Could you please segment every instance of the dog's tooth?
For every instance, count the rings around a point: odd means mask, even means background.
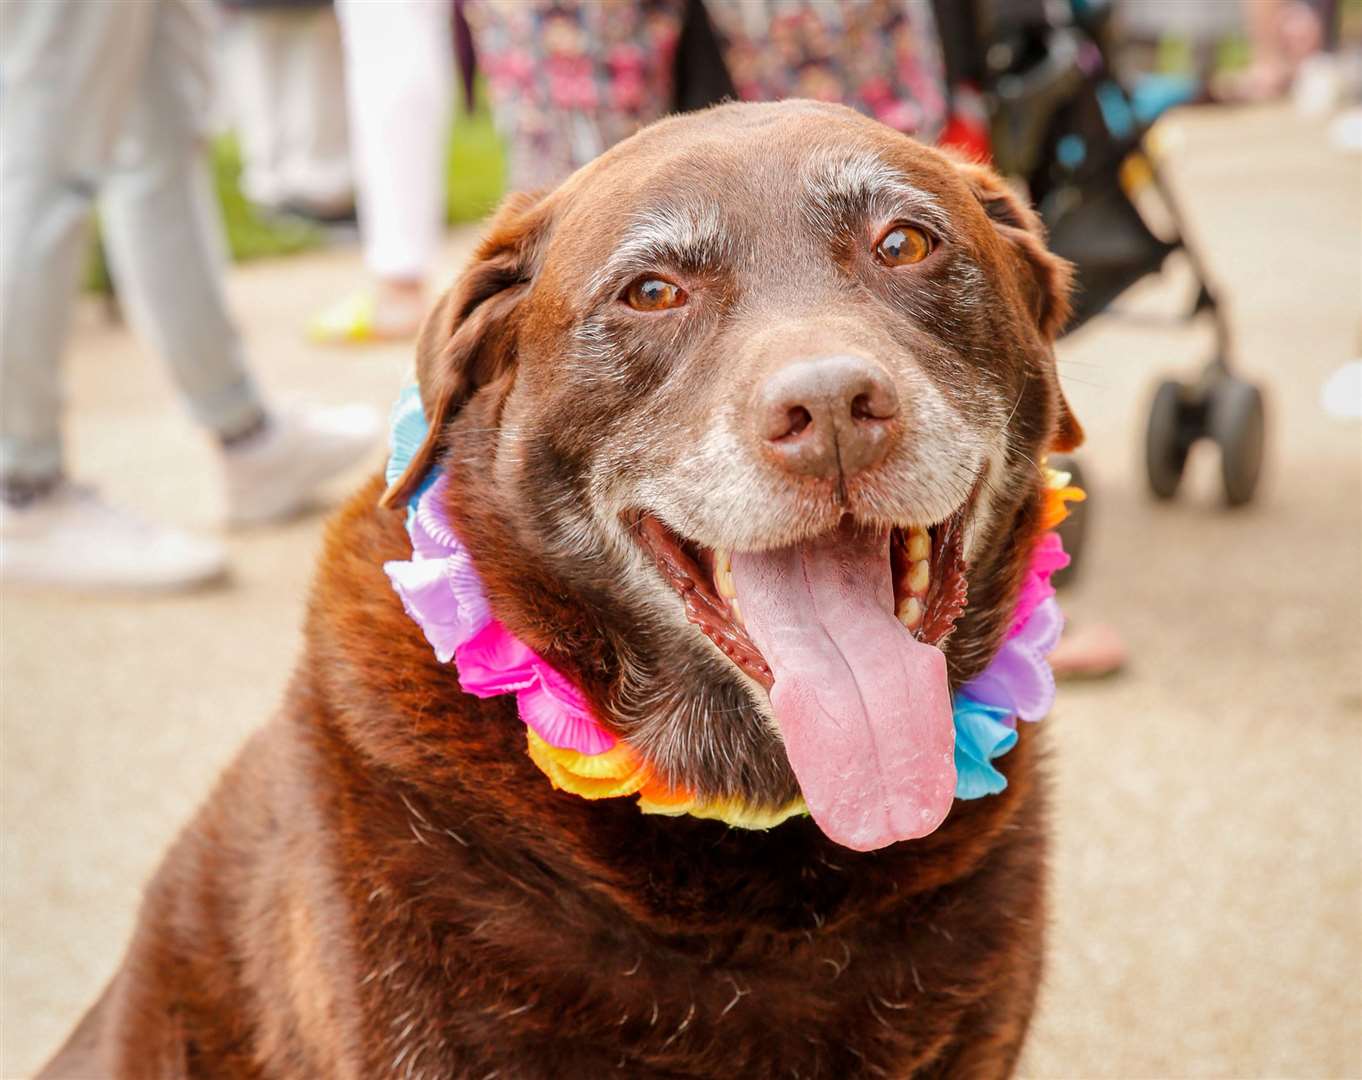
[[[910,531],[906,557],[912,562],[918,562],[929,558],[931,547],[930,538],[926,531],[919,527],[915,527]]]
[[[730,611],[733,617],[734,621],[745,628],[745,624],[742,619],[742,616],[738,601],[734,598],[729,598],[728,605]]]
[[[924,559],[914,562],[909,570],[908,585],[911,592],[920,596],[925,594],[930,583],[930,570],[928,562]]]
[[[899,605],[897,615],[900,622],[908,629],[915,630],[921,623],[923,615],[923,609],[920,600],[913,595],[904,599]]]
[[[715,556],[715,583],[719,593],[724,598],[730,600],[736,596],[736,591],[732,576],[730,553],[724,549],[716,549]]]

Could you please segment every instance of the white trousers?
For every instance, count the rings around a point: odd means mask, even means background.
[[[101,222],[115,279],[131,319],[165,358],[192,411],[205,424],[225,434],[247,425],[263,408],[244,362],[241,340],[227,312],[221,279],[222,239],[218,204],[207,172],[205,131],[212,87],[210,59],[211,9],[206,0],[0,0],[0,475],[41,480],[62,469],[59,367],[86,245],[86,228],[94,197],[101,196]]]
[[[333,11],[328,8],[239,10],[228,20],[225,37],[225,69],[233,119],[243,154],[243,191],[254,201],[271,207],[295,201],[324,211],[348,208],[354,195],[345,100],[345,86],[339,29]]]
[[[376,277],[413,281],[426,277],[441,235],[445,214],[445,150],[453,106],[454,76],[452,5],[448,0],[335,0],[344,47],[353,154],[357,175],[359,222],[366,264]]]

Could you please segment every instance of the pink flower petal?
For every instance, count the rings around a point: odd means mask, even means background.
[[[574,750],[585,755],[594,755],[606,752],[615,746],[617,740],[594,719],[576,691],[572,690],[573,701],[566,701],[553,692],[546,674],[561,681],[561,676],[544,666],[534,683],[517,694],[519,713],[524,722],[552,746]]]
[[[537,679],[534,665],[537,657],[526,645],[505,629],[499,621],[492,619],[478,633],[458,647],[455,653],[460,682],[465,692],[481,697],[489,697],[510,692],[517,692],[530,686]]]
[[[1033,612],[1040,604],[1054,596],[1054,590],[1050,583],[1050,578],[1053,573],[1069,564],[1069,557],[1063,550],[1061,539],[1057,533],[1046,534],[1038,541],[1020,591],[1009,636],[1014,637],[1021,631]]]

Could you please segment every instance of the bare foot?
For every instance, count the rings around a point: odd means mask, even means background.
[[[1096,678],[1114,674],[1123,668],[1128,658],[1128,651],[1118,632],[1111,625],[1100,623],[1066,627],[1058,644],[1048,657],[1056,678]]]
[[[426,296],[423,280],[380,279],[375,284],[372,334],[375,338],[383,340],[404,340],[415,336],[426,313]]]
[[[366,344],[378,342],[409,340],[417,334],[426,313],[426,298],[423,281],[380,279],[374,281],[370,289],[347,296],[318,313],[308,324],[308,335],[314,341],[324,344]]]

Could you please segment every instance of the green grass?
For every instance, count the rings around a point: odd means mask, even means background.
[[[237,141],[233,135],[223,135],[216,140],[213,147],[213,173],[231,258],[237,261],[291,254],[316,247],[324,239],[321,230],[308,222],[291,218],[263,218],[245,196],[240,187],[242,163]]]
[[[448,220],[453,223],[481,220],[494,208],[504,192],[505,155],[503,142],[495,130],[490,113],[484,103],[476,112],[456,116],[448,146],[446,176]],[[479,92],[478,99],[481,104],[486,100],[485,92]]]
[[[239,187],[242,165],[237,140],[230,134],[216,139],[212,148],[213,178],[221,206],[228,248],[233,261],[284,256],[318,247],[325,240],[322,230],[302,220],[263,217],[246,198]],[[456,113],[446,155],[446,214],[450,224],[482,220],[496,205],[504,190],[505,157],[502,141],[496,133],[489,110],[483,105],[472,113]],[[97,228],[86,281],[87,289],[111,292],[111,284]],[[486,95],[481,93],[478,102],[485,103]]]

